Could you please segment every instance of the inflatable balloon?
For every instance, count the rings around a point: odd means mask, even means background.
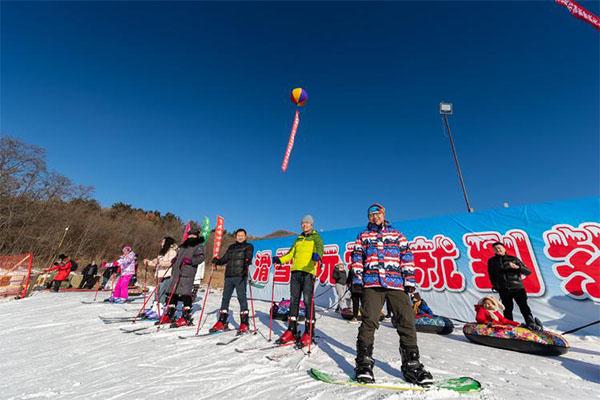
[[[308,99],[308,95],[306,91],[302,88],[294,88],[291,92],[291,93],[290,97],[292,102],[298,106],[301,107],[305,105]]]

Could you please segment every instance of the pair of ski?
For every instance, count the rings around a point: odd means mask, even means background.
[[[307,354],[303,347],[299,347],[296,342],[290,342],[282,344],[277,344],[266,346],[257,346],[245,348],[246,349],[235,348],[235,352],[242,353],[275,350],[272,354],[267,355],[266,358],[272,361],[278,362],[287,357],[297,353],[296,350],[302,350],[305,356]],[[288,349],[291,351],[275,352],[279,349]]]
[[[146,321],[152,321],[142,316],[136,316],[138,317],[133,316],[127,317],[107,317],[99,316],[100,320],[106,324],[123,323],[131,322]]]
[[[339,385],[354,387],[377,389],[382,389],[396,391],[409,391],[422,392],[434,390],[448,390],[463,393],[476,392],[481,390],[481,383],[473,378],[467,377],[459,377],[434,381],[431,385],[425,386],[421,386],[413,385],[403,381],[395,381],[383,383],[361,383],[347,376],[337,376],[325,372],[315,368],[311,368],[308,372],[310,376],[314,379],[325,383]]]
[[[250,336],[252,332],[241,333],[234,329],[227,329],[219,331],[210,332],[202,334],[182,335],[178,335],[179,339],[198,339],[212,337],[214,336],[235,333],[237,334],[234,337],[223,342],[218,342],[217,345],[228,345],[239,340],[241,338]]]

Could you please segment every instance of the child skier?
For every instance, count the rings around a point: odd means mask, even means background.
[[[112,296],[105,300],[106,301],[119,304],[125,302],[128,298],[128,288],[132,277],[135,273],[136,255],[132,250],[131,245],[124,245],[122,248],[122,254],[117,261],[115,261],[112,265],[118,268],[118,275],[119,277],[113,291]]]
[[[314,328],[315,319],[313,315],[314,311],[311,307],[313,295],[317,264],[322,258],[324,249],[323,242],[319,234],[313,229],[314,223],[313,216],[307,215],[303,217],[301,222],[302,232],[297,238],[290,250],[284,255],[280,257],[274,255],[273,260],[273,264],[283,264],[292,260],[290,284],[290,314],[288,328],[275,343],[282,344],[297,341],[299,346],[308,346],[311,342],[312,338],[309,332],[314,333]],[[298,342],[297,337],[297,323],[300,299],[301,295],[308,309],[306,313],[305,331]]]
[[[173,323],[173,326],[179,327],[192,325],[191,307],[193,300],[192,296],[194,280],[198,265],[204,261],[205,257],[203,245],[204,239],[200,234],[200,230],[197,226],[193,225],[188,232],[188,236],[179,247],[175,258],[172,265],[172,270],[171,281],[167,297],[171,299],[166,307],[166,311],[157,324]],[[176,306],[180,300],[183,304],[183,312],[181,317],[174,321]]]
[[[159,285],[157,297],[158,297],[160,303],[165,303],[166,301],[167,290],[170,285],[172,270],[171,266],[177,254],[177,245],[172,237],[167,236],[163,238],[161,245],[161,249],[158,256],[153,260],[144,259],[144,265],[156,268],[155,269],[155,277]]]
[[[254,249],[253,245],[246,242],[247,234],[245,230],[240,228],[235,233],[236,242],[229,246],[222,258],[214,257],[212,262],[215,266],[226,265],[224,287],[222,301],[218,320],[210,330],[210,332],[216,332],[228,329],[228,313],[230,300],[235,288],[237,296],[240,306],[240,322],[238,334],[246,333],[249,329],[249,319],[248,304],[246,295],[246,291],[248,272],[248,268],[252,261]]]

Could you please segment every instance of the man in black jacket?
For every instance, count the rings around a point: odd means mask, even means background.
[[[525,320],[526,325],[532,329],[543,329],[538,319],[533,317],[531,310],[527,302],[527,294],[524,288],[521,276],[526,276],[531,274],[530,270],[519,258],[507,254],[505,246],[500,242],[495,242],[493,245],[495,255],[488,260],[488,271],[493,290],[497,291],[505,308],[504,311],[504,317],[513,321],[513,300],[516,302]]]
[[[212,261],[215,266],[226,264],[224,289],[219,319],[210,330],[212,332],[227,330],[229,302],[235,288],[237,296],[240,306],[240,323],[238,331],[240,333],[248,332],[249,328],[249,316],[246,291],[248,268],[252,261],[254,249],[252,244],[246,242],[247,234],[244,229],[239,229],[235,232],[236,242],[229,247],[222,258],[214,257]]]

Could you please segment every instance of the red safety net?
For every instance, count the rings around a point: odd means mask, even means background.
[[[29,285],[33,258],[32,254],[22,254],[18,255],[0,255],[0,297],[6,297],[13,296],[19,298],[25,297]]]

